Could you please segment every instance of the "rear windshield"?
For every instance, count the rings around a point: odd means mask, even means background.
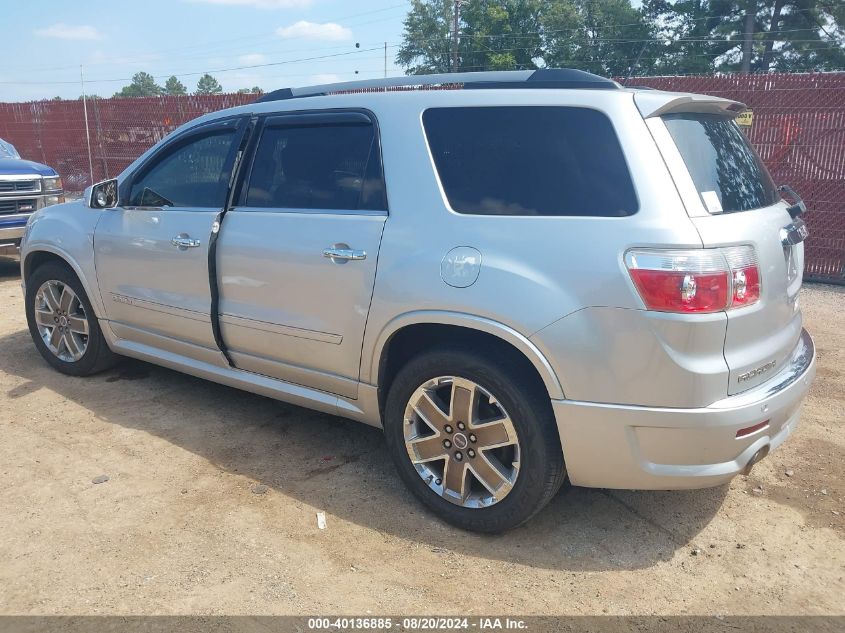
[[[594,216],[615,217],[631,215],[637,211],[638,201],[618,138],[607,116],[595,110],[576,107],[503,106],[435,108],[424,111],[423,121],[428,142],[443,189],[453,210],[461,214],[539,216]]]
[[[779,200],[778,192],[767,170],[739,127],[732,120],[717,115],[695,114],[664,115],[663,119],[686,165],[706,209],[712,213],[743,211],[773,205]]]

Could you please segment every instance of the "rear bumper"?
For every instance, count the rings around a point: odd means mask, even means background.
[[[708,487],[724,483],[743,471],[758,451],[776,448],[792,433],[798,423],[802,404],[815,373],[815,349],[811,336],[803,329],[798,344],[782,369],[768,381],[748,391],[726,398],[707,407],[691,409],[641,407],[570,401],[552,401],[570,479],[574,485],[591,487],[637,489],[675,489]],[[746,436],[737,438],[737,431],[767,421],[768,425]]]

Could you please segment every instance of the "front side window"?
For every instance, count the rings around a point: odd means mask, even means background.
[[[177,140],[174,148],[155,161],[132,185],[129,197],[129,206],[160,207],[164,206],[181,207],[220,208],[224,206],[228,182],[229,158],[235,133],[235,129],[220,129],[193,137],[181,142]]]
[[[289,125],[267,126],[263,132],[256,151],[246,198],[246,206],[251,207],[302,210],[387,210],[379,149],[374,128],[371,124],[337,124],[325,125]]]
[[[621,146],[608,117],[600,112],[588,108],[516,106],[512,107],[465,107],[428,109],[423,113],[423,124],[440,181],[452,210],[464,214],[535,216],[593,216],[612,217],[627,216],[637,212],[638,202]]]
[[[711,213],[743,211],[769,206],[780,200],[776,187],[761,160],[737,125],[730,119],[718,115],[696,114],[675,114],[663,116],[664,122],[685,163],[705,207]]]

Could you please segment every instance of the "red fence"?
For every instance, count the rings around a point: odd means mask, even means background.
[[[653,77],[632,79],[629,84],[667,90],[702,93],[741,101],[751,108],[753,113],[752,125],[748,136],[766,164],[777,184],[788,184],[800,194],[807,205],[806,220],[810,229],[805,252],[805,276],[816,280],[845,283],[845,72],[817,74],[736,75],[712,77]]]
[[[806,274],[809,278],[845,283],[845,73],[783,74],[680,77],[636,77],[629,84],[669,90],[710,94],[745,102],[753,111],[753,124],[748,134],[778,184],[790,184],[808,204],[807,220],[811,232],[806,251]],[[201,96],[97,99],[87,102],[94,181],[116,176],[141,153],[184,122],[211,111],[251,102],[255,95]],[[29,103],[0,103],[0,137],[15,144],[23,157],[51,165],[61,173],[68,191],[80,191],[91,182],[82,101],[42,101]]]

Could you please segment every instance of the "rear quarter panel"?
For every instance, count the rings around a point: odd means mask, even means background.
[[[379,260],[374,296],[365,336],[361,379],[372,384],[377,380],[380,345],[397,325],[409,321],[399,317],[420,311],[440,311],[479,317],[513,330],[542,347],[556,369],[567,398],[567,377],[585,363],[608,362],[607,355],[615,347],[614,337],[628,334],[611,331],[603,332],[604,342],[584,349],[561,350],[557,339],[546,340],[541,330],[568,315],[590,307],[608,307],[635,311],[644,309],[621,260],[626,249],[635,246],[701,247],[701,241],[690,221],[630,93],[611,91],[471,91],[451,91],[447,98],[435,91],[369,96],[368,106],[379,119],[390,210]],[[610,117],[624,151],[640,203],[639,213],[625,218],[569,217],[528,217],[461,215],[450,210],[437,178],[425,138],[421,117],[427,107],[533,105],[590,107],[601,110]],[[442,259],[453,247],[468,246],[480,250],[482,262],[476,283],[460,289],[444,283],[440,273]]]

